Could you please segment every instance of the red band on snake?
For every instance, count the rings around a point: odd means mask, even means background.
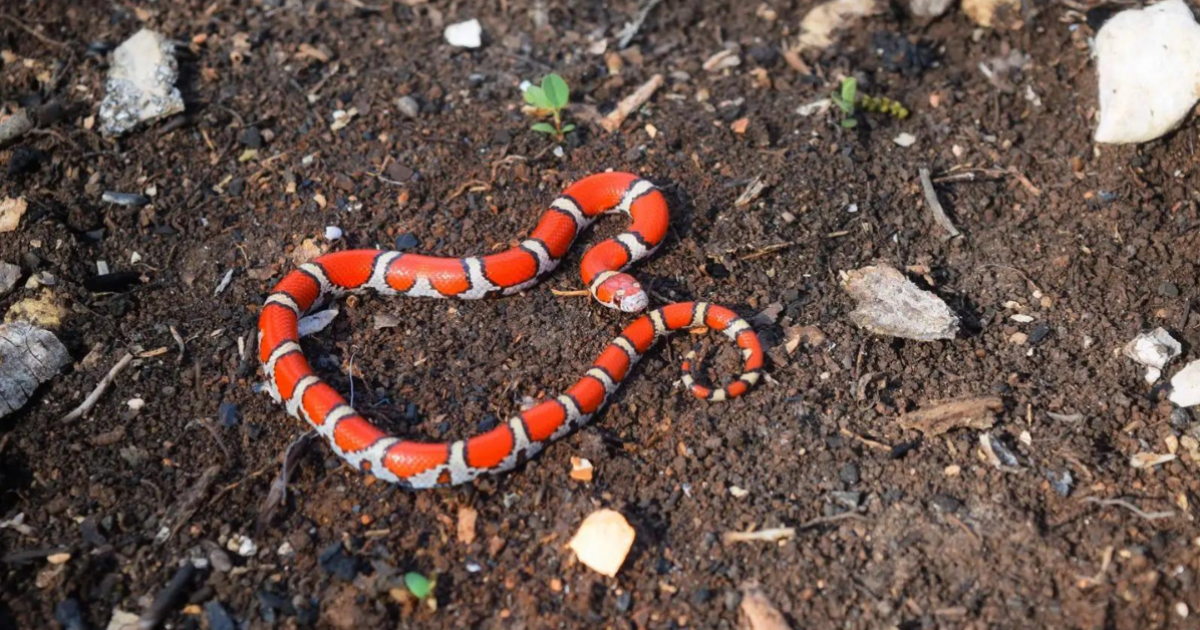
[[[664,240],[669,220],[666,199],[650,182],[627,173],[602,173],[577,181],[550,205],[527,240],[507,251],[481,257],[447,258],[380,250],[351,250],[324,255],[288,274],[272,290],[259,315],[259,355],[266,377],[266,390],[293,416],[310,423],[346,462],[383,480],[416,489],[465,483],[484,473],[499,473],[513,468],[556,439],[585,423],[604,406],[640,358],[661,338],[675,331],[702,327],[722,332],[739,347],[745,371],[723,388],[710,388],[695,382],[690,373],[695,354],[685,358],[683,382],[695,395],[708,400],[725,400],[744,394],[759,378],[764,360],[760,342],[753,329],[730,309],[702,302],[671,304],[647,313],[626,327],[602,352],[587,373],[562,395],[544,401],[480,435],[449,443],[422,442],[389,436],[357,413],[336,391],[313,372],[299,346],[298,321],[305,313],[347,292],[371,290],[384,295],[471,299],[513,294],[534,285],[558,265],[577,236],[603,213],[627,213],[633,221],[626,231],[587,250],[581,262],[582,279],[599,303],[630,313],[645,309],[649,299],[639,283],[622,270],[653,252]]]

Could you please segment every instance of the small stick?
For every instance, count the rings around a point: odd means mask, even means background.
[[[557,297],[581,297],[590,295],[589,291],[585,289],[577,290],[564,290],[550,289],[551,293]]]
[[[191,561],[187,561],[179,568],[163,590],[158,594],[151,605],[139,618],[138,626],[139,630],[153,630],[159,626],[167,616],[180,598],[185,590],[191,583],[196,571],[195,567]]]
[[[936,222],[940,225],[947,231],[949,235],[946,240],[952,239],[960,236],[961,234],[946,214],[944,209],[938,200],[936,192],[931,181],[929,169],[923,168],[919,168],[919,176],[927,205]]]
[[[17,27],[44,43],[59,48],[67,48],[67,44],[54,40],[32,28],[26,25],[16,18],[5,13],[0,13],[0,17],[8,21]]]
[[[1094,497],[1089,497],[1083,500],[1088,503],[1093,503],[1102,506],[1115,506],[1122,507],[1132,512],[1142,518],[1151,521],[1175,516],[1174,511],[1146,512],[1129,502],[1119,499],[1098,499]]]
[[[115,379],[129,364],[134,357],[127,352],[110,370],[95,388],[80,405],[60,420],[64,422],[71,422],[77,420],[94,407],[98,401]]]
[[[182,365],[186,351],[186,345],[184,340],[174,325],[170,325],[169,330],[179,348],[179,354],[177,362]]]
[[[766,246],[739,258],[742,262],[763,257],[789,248],[799,244],[799,241],[790,241],[788,242],[775,244]]]
[[[649,100],[652,95],[664,84],[664,76],[656,73],[651,79],[642,85],[634,92],[618,103],[617,107],[600,121],[600,126],[610,133],[616,131],[630,114],[634,112]]]
[[[796,529],[791,527],[786,527],[782,528],[770,528],[756,531],[744,532],[727,532],[722,535],[722,540],[726,543],[759,541],[774,542],[790,539],[795,537]]]

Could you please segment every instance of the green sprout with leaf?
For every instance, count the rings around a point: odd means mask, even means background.
[[[569,101],[569,87],[563,78],[557,74],[551,73],[543,78],[540,86],[531,84],[524,90],[523,95],[526,102],[538,110],[537,115],[551,115],[553,119],[553,124],[542,122],[535,123],[531,128],[535,131],[552,135],[559,141],[563,140],[565,134],[575,130],[575,124],[562,125],[562,113]]]
[[[857,108],[864,111],[882,113],[901,120],[905,119],[912,113],[899,102],[886,97],[875,97],[858,93],[856,79],[848,77],[843,79],[840,90],[831,95],[831,99],[843,113],[841,124],[842,128],[851,129],[856,127],[858,122],[854,115]]]
[[[856,108],[857,86],[857,80],[851,77],[848,77],[843,79],[839,93],[835,92],[831,97],[832,100],[843,113],[843,117],[841,121],[841,126],[846,129],[852,129],[856,127],[859,121],[853,116]]]

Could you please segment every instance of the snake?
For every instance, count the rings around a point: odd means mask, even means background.
[[[550,205],[527,238],[511,249],[487,255],[458,258],[373,249],[344,250],[325,254],[290,271],[271,289],[258,315],[258,356],[265,375],[264,390],[292,416],[310,424],[338,456],[354,468],[405,488],[420,489],[467,483],[481,475],[505,472],[528,460],[550,443],[588,422],[611,398],[636,364],[659,340],[680,329],[720,331],[739,348],[743,372],[722,387],[709,387],[695,380],[696,349],[686,353],[681,383],[700,399],[720,401],[739,397],[755,384],[763,371],[763,350],[753,327],[729,308],[705,302],[679,302],[652,309],[625,327],[603,350],[585,374],[560,396],[548,397],[494,427],[463,440],[434,442],[396,437],[375,426],[311,369],[300,345],[300,318],[348,293],[373,292],[385,296],[472,299],[510,295],[531,288],[557,267],[581,232],[604,214],[626,214],[632,219],[626,230],[591,247],[582,256],[579,273],[591,296],[606,307],[631,314],[647,310],[648,292],[624,269],[653,253],[666,238],[669,222],[668,202],[652,182],[630,173],[606,172],[590,175],[568,186]]]

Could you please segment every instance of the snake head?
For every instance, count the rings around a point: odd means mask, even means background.
[[[649,299],[639,282],[630,275],[625,273],[616,273],[605,280],[595,289],[594,296],[604,305],[629,313],[640,312],[648,306]]]

